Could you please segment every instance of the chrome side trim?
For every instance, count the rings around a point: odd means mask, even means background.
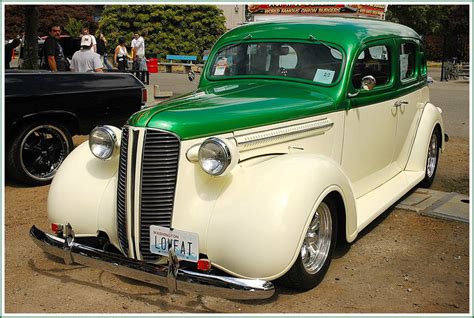
[[[156,265],[137,260],[127,258],[121,255],[107,252],[74,242],[72,242],[68,245],[65,240],[46,233],[33,226],[30,230],[30,236],[35,243],[46,252],[72,262],[96,268],[110,272],[114,274],[127,277],[160,286],[168,287],[168,265]],[[176,273],[176,290],[196,293],[201,295],[205,295],[229,299],[236,299],[245,300],[270,298],[274,293],[274,287],[272,282],[255,279],[243,279],[231,277],[211,275],[180,269],[178,268]]]
[[[237,143],[238,151],[244,151],[280,143],[302,138],[317,135],[323,134],[330,129],[331,129],[334,124],[330,119],[326,118],[306,123],[287,126],[280,128],[242,135],[238,135],[234,137]]]

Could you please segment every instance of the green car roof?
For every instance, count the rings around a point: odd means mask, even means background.
[[[420,40],[420,36],[410,28],[402,25],[377,20],[325,17],[285,19],[254,23],[238,27],[224,34],[216,43],[203,70],[198,89],[190,94],[168,101],[134,114],[128,121],[128,125],[144,127],[148,126],[174,132],[183,140],[209,136],[323,114],[346,109],[349,104],[347,97],[347,88],[350,82],[350,65],[361,45],[373,40],[397,38],[409,38]],[[312,42],[316,39],[329,43],[333,46],[343,50],[344,57],[341,74],[342,79],[327,87],[290,78],[268,78],[257,76],[215,79],[208,77],[214,59],[221,48],[228,45],[234,45],[247,41],[251,42],[268,41],[290,41]],[[407,91],[416,89],[425,84],[421,79],[403,91],[390,86],[381,94],[370,97],[358,96],[358,106],[378,102],[382,99],[393,98]]]
[[[401,37],[421,38],[414,30],[406,26],[394,23],[384,21],[353,18],[323,17],[299,17],[297,18],[280,19],[268,21],[252,23],[238,27],[225,34],[216,44],[218,46],[226,42],[232,42],[244,39],[250,34],[252,39],[293,39],[308,40],[311,35],[319,40],[336,44],[347,50],[351,47],[357,47],[363,42],[392,36]]]

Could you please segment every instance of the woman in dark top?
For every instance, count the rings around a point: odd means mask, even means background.
[[[106,68],[109,69],[113,69],[113,68],[108,61],[107,54],[107,41],[105,37],[101,31],[97,43],[97,53],[102,56],[100,57],[103,59],[103,63]]]

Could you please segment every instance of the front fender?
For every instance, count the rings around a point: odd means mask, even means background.
[[[99,230],[108,233],[117,233],[115,218],[116,202],[117,174],[119,160],[118,155],[113,156],[110,160],[100,160],[93,156],[89,149],[88,142],[84,142],[71,153],[62,164],[56,174],[50,187],[47,206],[48,212],[48,218],[51,223],[71,224],[77,236],[95,236]],[[114,245],[118,246],[117,238],[111,235],[110,240]],[[120,140],[121,132],[115,127],[118,140]]]
[[[355,203],[350,183],[336,162],[327,157],[307,154],[292,154],[279,156],[251,166],[233,168],[231,181],[227,182],[216,201],[209,223],[207,236],[208,256],[216,266],[237,276],[258,278],[271,280],[280,277],[288,271],[298,256],[306,230],[317,207],[327,194],[333,191],[339,192],[344,201],[346,213],[346,236],[351,241],[356,235]]]

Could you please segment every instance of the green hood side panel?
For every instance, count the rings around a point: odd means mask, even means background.
[[[210,86],[136,113],[129,119],[128,124],[133,126],[157,128],[173,132],[183,140],[209,136],[265,125],[277,123],[335,111],[335,104],[332,99],[313,90],[307,89],[300,85],[290,85],[286,82],[281,84],[273,82],[240,82],[228,83],[226,85]]]

